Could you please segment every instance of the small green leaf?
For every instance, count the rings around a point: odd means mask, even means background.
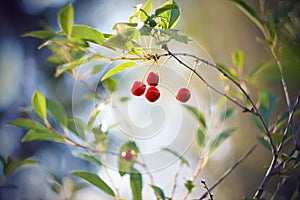
[[[60,135],[55,134],[49,130],[45,129],[47,130],[40,131],[42,130],[36,130],[32,129],[28,131],[22,139],[21,141],[23,142],[36,141],[36,140],[43,141],[50,141],[61,142],[65,142],[64,137]]]
[[[245,57],[243,52],[240,50],[238,50],[234,52],[231,55],[232,63],[240,69],[242,69],[244,66]]]
[[[245,2],[242,0],[230,0],[233,1],[242,12],[249,17],[250,21],[251,19],[253,23],[254,22],[261,31],[264,32],[264,28],[262,19],[258,16],[257,12]]]
[[[204,114],[198,109],[194,107],[188,105],[184,105],[184,106],[198,121],[203,128],[206,129],[206,122]]]
[[[78,66],[90,61],[99,60],[103,59],[102,58],[101,56],[98,55],[94,56],[93,56],[85,58],[81,58],[73,61],[74,62],[68,63],[58,67],[56,70],[55,77],[57,77],[61,75],[63,73],[69,71]]]
[[[117,80],[111,77],[108,77],[110,78],[106,78],[103,82],[102,80],[102,84],[111,92],[114,92],[116,88],[117,84]]]
[[[190,194],[195,186],[193,182],[193,181],[190,180],[186,180],[186,182],[184,184],[188,191],[188,194]]]
[[[101,71],[103,67],[100,65],[95,65],[91,70],[89,73],[90,74],[95,74]]]
[[[159,187],[154,185],[150,185],[154,191],[156,196],[160,199],[163,200],[167,199],[165,197],[164,191]]]
[[[54,37],[55,37],[56,34],[53,32],[48,31],[44,30],[37,30],[39,31],[35,31],[23,34],[22,37],[33,37],[45,40],[48,40]]]
[[[203,147],[205,143],[205,133],[200,129],[198,129],[197,134],[197,141],[200,147]]]
[[[178,6],[174,4],[166,4],[161,7],[155,10],[155,14],[156,18],[158,16],[164,12],[169,11],[174,9],[178,9]]]
[[[24,118],[21,118],[17,119],[13,121],[9,122],[9,124],[17,126],[22,128],[29,129],[33,129],[43,131],[46,129],[47,131],[47,128],[39,123],[35,121],[30,120],[32,119]]]
[[[37,114],[41,119],[46,120],[47,115],[47,111],[46,100],[42,93],[41,93],[37,91],[35,91],[32,98],[32,105],[34,109]]]
[[[12,174],[18,169],[22,166],[27,165],[34,164],[37,162],[34,160],[30,159],[20,160],[17,158],[12,159],[9,157],[8,156],[6,164],[3,167],[3,174],[6,176],[8,176]]]
[[[187,44],[189,39],[187,35],[181,34],[178,33],[178,30],[170,29],[161,29],[160,32],[169,36],[173,39],[177,41],[182,43]]]
[[[118,65],[114,67],[110,70],[102,77],[101,81],[103,81],[107,78],[115,74],[125,70],[132,67],[138,65],[134,62],[125,62],[123,63]]]
[[[275,107],[279,100],[279,97],[275,96],[273,96],[266,90],[262,90],[259,94],[258,102],[258,106],[259,110],[267,125],[269,124],[269,119],[271,115],[275,108]]]
[[[162,150],[166,151],[172,154],[176,157],[180,159],[182,163],[184,163],[189,166],[189,164],[187,160],[188,159],[186,159],[182,156],[181,156],[175,151],[169,148],[162,148]]]
[[[226,74],[225,77],[228,78],[227,76],[231,77],[234,80],[239,83],[239,79],[238,79],[236,70],[232,68],[230,68],[222,64],[218,63],[216,64],[220,71],[224,72]]]
[[[233,108],[229,108],[222,113],[221,114],[220,118],[223,122],[224,121],[228,119],[234,115],[235,113],[236,115],[236,110]]]
[[[86,136],[85,138],[85,133],[86,127],[85,123],[81,120],[77,118],[73,117],[69,117],[68,120],[68,129],[70,130],[80,138],[84,140],[85,140]]]
[[[74,175],[80,177],[97,187],[102,190],[106,193],[114,197],[115,197],[115,194],[111,188],[96,174],[88,172],[81,171],[77,171],[72,173]]]
[[[58,22],[61,29],[67,36],[70,36],[72,32],[72,28],[74,17],[74,9],[71,3],[69,3],[64,7],[62,8],[58,14]]]
[[[133,200],[142,200],[142,188],[143,186],[142,177],[139,171],[133,168],[132,169],[130,175],[130,184],[133,197]]]
[[[98,44],[100,44],[104,41],[104,37],[102,33],[97,30],[90,27],[86,25],[74,25],[72,28],[72,36],[78,38],[88,41]]]
[[[90,154],[82,153],[75,153],[74,155],[85,160],[95,164],[99,166],[103,165],[102,164],[100,161],[100,159],[99,159],[94,156]]]
[[[152,0],[148,0],[144,6],[143,9],[149,16],[150,11],[151,13],[152,7]],[[146,16],[146,14],[142,12],[140,14],[140,19],[141,21],[145,21],[146,20],[148,16]]]
[[[61,125],[67,127],[68,123],[68,120],[66,112],[64,108],[61,103],[53,99],[46,99],[47,108],[50,113],[50,114],[53,118],[55,120]]]
[[[223,132],[215,138],[211,144],[209,151],[209,154],[212,154],[222,143],[234,133],[237,129],[238,128],[232,128],[234,129],[230,129]]]
[[[251,72],[249,74],[249,79],[255,80],[264,70],[270,66],[270,64],[268,63],[263,63],[261,64],[260,64],[253,68]]]
[[[267,149],[271,152],[272,152],[272,148],[269,142],[262,136],[257,136],[258,141]]]
[[[118,162],[118,166],[119,174],[122,176],[131,172],[132,168],[135,163],[139,152],[140,152],[135,142],[131,141],[128,141],[122,145],[119,151]],[[122,153],[125,152],[127,151],[125,150],[133,150],[135,153],[132,159],[127,161],[122,158]]]

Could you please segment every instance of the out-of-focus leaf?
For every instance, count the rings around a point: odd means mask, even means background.
[[[223,112],[221,114],[220,118],[223,122],[224,121],[228,119],[233,116],[236,112],[237,111],[233,108],[229,108],[227,109]]]
[[[218,63],[216,64],[219,69],[226,74],[228,75],[226,76],[224,77],[228,78],[227,76],[229,76],[234,80],[237,82],[239,82],[239,79],[238,79],[236,70],[232,68],[230,68],[222,64]]]
[[[245,1],[241,0],[230,0],[232,1],[236,4],[239,9],[247,16],[248,16],[251,21],[255,23],[258,28],[263,32],[264,32],[263,22],[262,20],[255,10],[246,3]]]
[[[258,141],[267,149],[271,152],[272,150],[272,148],[269,142],[262,136],[257,136]]]
[[[41,119],[46,120],[47,115],[47,111],[46,100],[43,94],[37,91],[35,91],[32,98],[32,105],[34,109],[37,114]]]
[[[133,67],[137,65],[135,62],[131,62],[132,61],[128,62],[125,62],[118,65],[114,67],[110,70],[102,77],[101,81],[103,81],[109,77],[115,74],[123,71],[129,68]]]
[[[32,119],[24,118],[20,118],[18,119],[17,119],[13,121],[9,122],[9,124],[17,126],[22,128],[29,129],[33,129],[41,131],[47,130],[47,128],[39,123],[35,121],[30,120]]]
[[[48,31],[44,30],[37,30],[39,31],[34,31],[27,33],[23,34],[22,37],[33,37],[45,40],[48,40],[54,37],[55,37],[56,34],[53,32]]]
[[[89,73],[91,74],[95,74],[101,71],[102,70],[102,66],[100,65],[95,65],[91,70]]]
[[[240,69],[242,69],[244,66],[245,57],[243,52],[240,50],[238,50],[234,52],[231,55],[232,63]]]
[[[180,12],[179,8],[177,4],[174,0],[170,0],[168,1],[155,11],[155,15],[156,17],[160,16],[163,23],[159,23],[161,24],[163,28],[167,29],[171,29],[175,27],[180,17]]]
[[[106,193],[114,197],[115,197],[115,193],[114,192],[100,177],[96,174],[88,172],[82,171],[77,171],[72,173],[74,175],[80,177],[97,187]]]
[[[9,156],[6,161],[6,163],[3,167],[3,174],[6,176],[8,176],[12,174],[18,169],[19,169],[19,167],[26,165],[35,164],[36,162],[35,160],[29,159],[21,160],[17,158],[11,159]]]
[[[40,131],[42,130],[36,130],[32,129],[28,131],[22,139],[21,141],[23,142],[36,141],[36,140],[43,141],[50,141],[61,142],[65,142],[64,137],[53,133],[52,131],[45,129],[47,130]]]
[[[187,35],[182,34],[178,33],[178,30],[170,29],[161,29],[160,32],[171,37],[173,39],[179,42],[181,42],[187,44],[189,39]]]
[[[98,44],[100,44],[104,41],[104,37],[101,32],[100,32],[97,30],[86,25],[74,25],[72,28],[72,36],[75,37],[88,41]]]
[[[197,141],[200,147],[203,147],[205,143],[205,134],[202,130],[198,128],[197,135]]]
[[[148,0],[145,4],[143,8],[142,8],[144,12],[143,12],[139,10],[137,10],[129,19],[129,21],[130,23],[137,22],[132,19],[137,18],[139,17],[139,20],[143,22],[145,22],[150,14],[150,13],[152,9],[152,0]],[[145,12],[148,14],[143,13]],[[140,18],[139,16],[140,14]]]
[[[61,125],[67,127],[68,123],[68,120],[66,112],[64,108],[61,103],[53,99],[46,99],[47,108],[54,120],[55,120]]]
[[[139,171],[138,170],[133,168],[130,173],[130,183],[133,199],[134,200],[142,200],[142,188],[143,186],[142,177]]]
[[[189,164],[187,160],[188,159],[186,159],[182,156],[181,156],[175,151],[169,148],[162,148],[162,150],[166,151],[172,154],[176,157],[180,159],[182,163],[184,163],[189,166]]]
[[[102,59],[102,56],[98,55],[94,56],[93,56],[86,58],[82,58],[72,61],[74,62],[68,63],[58,67],[55,74],[56,77],[60,76],[61,74],[74,68],[89,61],[100,60]]]
[[[257,79],[257,78],[264,70],[270,66],[269,63],[264,63],[260,64],[253,68],[251,72],[249,74],[249,78],[250,80]]]
[[[163,6],[155,10],[155,16],[158,16],[164,12],[169,11],[174,9],[178,9],[178,6],[174,4],[164,4]]]
[[[206,122],[204,114],[198,109],[192,106],[186,105],[183,106],[194,116],[197,121],[198,119],[199,124],[205,129],[206,129]]]
[[[190,194],[195,186],[193,182],[194,181],[188,180],[186,180],[186,182],[184,184],[187,189],[189,194]]]
[[[66,35],[70,36],[72,32],[72,28],[74,17],[74,9],[71,3],[69,3],[64,7],[62,8],[58,14],[58,22],[61,29]]]
[[[106,78],[103,82],[102,80],[102,84],[111,92],[115,92],[114,91],[117,85],[117,80],[111,77],[108,77],[110,78]]]
[[[229,129],[225,131],[224,131],[214,139],[210,146],[209,153],[210,154],[212,154],[222,143],[234,133],[237,129],[238,128],[232,128],[234,129]]]
[[[298,200],[300,197],[300,182],[299,177],[297,183],[297,184],[293,193],[291,197],[291,200]]]
[[[81,120],[75,117],[69,117],[68,120],[68,129],[70,130],[80,138],[84,140],[85,140],[86,136],[85,138],[85,133],[86,127],[85,123]]]
[[[135,142],[132,141],[128,141],[122,145],[119,151],[118,162],[118,166],[119,174],[122,176],[126,174],[131,173],[132,168],[135,163],[139,152],[140,152]],[[128,150],[132,150],[135,152],[132,159],[130,160],[124,160],[122,157],[122,153],[127,151]]]
[[[275,96],[272,96],[268,91],[264,90],[263,90],[259,93],[258,104],[258,108],[261,114],[267,125],[268,125],[269,121],[269,119],[271,115],[275,108],[275,107],[279,100],[279,97]]]
[[[160,199],[163,200],[167,199],[165,197],[164,191],[159,187],[155,185],[150,185],[154,191],[156,196]]]
[[[93,155],[84,153],[74,153],[75,156],[83,159],[90,162],[95,164],[99,166],[100,166],[103,164],[99,161],[101,160],[97,158]]]

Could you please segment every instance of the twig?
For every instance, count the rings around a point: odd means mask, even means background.
[[[201,180],[201,182],[204,186],[205,190],[206,188],[206,193],[209,195],[210,199],[208,200],[213,200],[213,194],[211,192],[210,188],[208,188],[208,187],[205,180]]]
[[[180,171],[183,165],[183,161],[182,163],[181,161],[178,167],[174,176],[173,186],[171,194],[170,199],[173,199],[173,197],[175,193],[177,185],[177,179]]]
[[[280,189],[285,183],[286,182],[286,178],[283,178],[277,185],[276,189],[271,198],[271,200],[275,200],[276,196]]]
[[[243,155],[224,173],[209,189],[209,191],[211,191],[224,180],[227,176],[231,174],[233,170],[241,164],[247,157],[251,155],[254,150],[258,147],[259,143],[256,141],[252,147]],[[203,200],[208,194],[208,192],[205,192],[199,199],[199,200]]]

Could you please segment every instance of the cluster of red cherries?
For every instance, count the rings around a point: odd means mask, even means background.
[[[157,86],[158,86],[159,82],[159,76],[158,74],[154,72],[150,72],[147,77],[146,81],[149,87],[148,88],[146,92],[147,85],[141,81],[134,81],[131,87],[131,93],[136,96],[142,96],[145,92],[146,90],[145,98],[150,102],[154,102],[158,100],[160,96],[160,92]],[[184,86],[177,91],[176,98],[179,101],[183,103],[187,102],[190,99],[191,95],[190,90]]]

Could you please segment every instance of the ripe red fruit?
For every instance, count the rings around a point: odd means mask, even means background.
[[[190,93],[189,89],[185,88],[180,88],[177,93],[176,98],[177,100],[183,103],[187,102],[190,98],[191,97],[191,93]]]
[[[158,90],[159,89],[153,86],[150,86],[147,91],[145,95],[146,99],[151,102],[155,102],[160,96],[160,91]]]
[[[150,72],[147,77],[147,83],[151,86],[157,86],[159,82],[159,77],[157,73],[151,72]]]
[[[131,93],[136,96],[140,96],[143,95],[146,89],[146,85],[142,82],[140,81],[136,81],[132,84],[131,89]]]
[[[121,153],[122,159],[126,160],[127,161],[131,161],[133,158],[135,154],[135,152],[136,151],[132,150],[129,149]]]

